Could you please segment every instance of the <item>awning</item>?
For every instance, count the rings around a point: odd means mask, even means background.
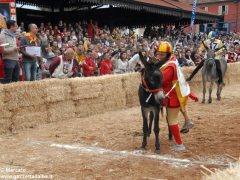
[[[192,14],[192,6],[188,4],[180,2],[176,0],[15,0],[20,4],[24,5],[28,5],[47,8],[52,9],[59,9],[63,11],[65,9],[72,8],[77,10],[73,12],[79,12],[78,9],[86,8],[92,11],[92,15],[97,13],[90,9],[93,6],[97,6],[110,5],[110,9],[105,9],[105,12],[108,12],[116,10],[120,15],[124,14],[125,11],[129,13],[125,15],[129,15],[132,10],[132,14],[139,14],[139,17],[148,14],[154,19],[156,25],[157,20],[153,18],[159,18],[159,25],[162,21],[167,22],[167,21],[177,23],[179,20],[179,23],[190,21]],[[215,22],[220,16],[205,11],[197,7],[197,11],[195,21],[200,23],[205,22]],[[123,15],[123,18],[127,19],[132,17],[127,17]],[[97,11],[97,9],[94,10]]]

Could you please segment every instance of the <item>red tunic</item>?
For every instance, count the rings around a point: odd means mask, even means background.
[[[112,74],[112,61],[110,60],[103,60],[99,62],[100,75]]]
[[[163,67],[160,69],[163,75],[163,89],[165,94],[169,92],[172,88],[174,84],[174,80],[175,82],[178,78],[177,79],[177,74],[176,65],[173,63],[169,63],[169,64],[164,67]],[[164,106],[168,106],[170,108],[176,108],[180,107],[180,105],[177,94],[175,89],[174,89],[169,93],[168,97],[165,98],[163,104]],[[170,60],[176,60],[176,58],[172,57],[171,56]]]
[[[93,76],[95,71],[96,71],[96,66],[94,60],[90,58],[86,58],[83,64],[83,72],[85,76],[90,77],[88,76]],[[92,70],[91,68],[92,66]]]

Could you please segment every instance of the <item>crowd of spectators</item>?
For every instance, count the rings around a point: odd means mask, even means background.
[[[143,36],[139,36],[133,29],[121,28],[116,27],[112,31],[108,26],[100,27],[96,21],[80,21],[73,24],[60,21],[55,25],[50,22],[46,24],[42,23],[38,26],[34,24],[26,25],[22,22],[19,26],[14,22],[8,22],[7,32],[3,29],[0,38],[0,44],[4,43],[2,38],[4,33],[15,38],[16,31],[16,42],[17,46],[13,49],[4,47],[10,53],[18,54],[19,68],[15,73],[19,73],[21,80],[36,80],[53,77],[57,78],[61,78],[83,76],[96,76],[117,73],[125,73],[131,71],[128,68],[128,60],[140,51],[148,51],[150,56],[154,56],[155,48],[159,45],[162,40],[172,42],[174,49],[174,54],[177,58],[181,66],[195,66],[203,59],[198,53],[198,49],[202,41],[207,38],[207,33],[191,34],[184,33],[183,29],[172,26],[148,27],[146,28]],[[231,33],[226,35],[218,34],[218,38],[222,40],[225,46],[224,57],[227,62],[231,63],[240,61],[240,33]],[[34,46],[41,47],[41,56],[34,56],[27,53],[25,48],[28,46]],[[8,75],[6,83],[16,81],[16,79],[11,79]],[[5,74],[13,71],[4,66]],[[62,73],[59,69],[60,65],[64,69]],[[0,53],[4,51],[3,48],[0,48]]]

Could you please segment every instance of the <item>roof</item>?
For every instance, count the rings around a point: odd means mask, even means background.
[[[216,4],[230,2],[236,2],[240,0],[210,0],[206,1],[198,2],[199,6],[201,4]]]
[[[136,1],[151,5],[154,5],[164,7],[175,9],[191,12],[192,12],[192,5],[186,3],[180,2],[176,0],[136,0]],[[207,15],[218,15],[210,12],[205,11],[202,9],[197,7],[196,10],[197,13],[199,13]]]
[[[178,18],[183,19],[191,19],[192,13],[192,6],[186,3],[180,2],[177,0],[100,0],[46,0],[16,0],[16,2],[25,5],[30,5],[42,7],[54,8],[58,8],[62,9],[67,8],[75,8],[90,7],[94,5],[110,5],[115,8],[117,8],[137,11],[140,12],[145,12],[153,14],[157,14],[159,15],[175,17],[177,22]],[[199,8],[196,8],[197,13],[196,14],[196,21],[201,20],[199,21],[204,21],[208,22],[211,21],[215,21],[219,16],[213,13],[205,11]]]

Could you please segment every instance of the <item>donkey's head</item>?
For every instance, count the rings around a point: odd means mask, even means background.
[[[214,59],[215,61],[215,51],[211,49],[207,49],[207,59],[205,60],[206,64],[210,69],[211,66],[212,68],[215,63]]]
[[[162,78],[163,78],[162,74],[158,68],[153,64],[151,59],[152,58],[148,57],[140,52],[139,54],[140,60],[136,67],[138,67],[138,71],[141,72],[142,78],[142,83],[146,91],[147,91],[150,93],[154,93],[155,100],[159,105],[163,101],[165,97],[163,91],[162,87],[163,89]]]

